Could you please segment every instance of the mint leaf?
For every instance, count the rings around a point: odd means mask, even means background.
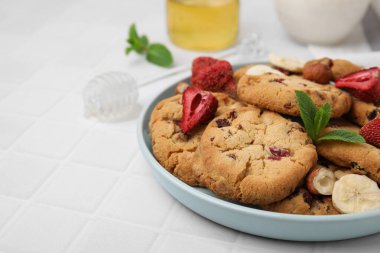
[[[317,134],[314,124],[315,115],[316,115],[318,109],[310,98],[305,92],[299,91],[295,91],[297,100],[297,102],[300,112],[301,117],[305,127],[308,134],[311,138],[313,140],[315,140],[318,135]]]
[[[314,126],[316,133],[316,137],[319,136],[320,132],[325,128],[328,123],[330,119],[332,110],[331,106],[327,103],[326,103],[320,108],[319,108],[315,116],[314,121]]]
[[[132,24],[129,29],[129,36],[128,43],[130,39],[132,42],[135,41],[139,40],[139,36],[138,36],[135,24]]]
[[[154,44],[149,45],[146,57],[148,61],[152,63],[160,66],[167,67],[171,66],[173,62],[173,58],[169,50],[163,45],[158,43],[154,43]]]
[[[366,141],[365,140],[362,136],[355,132],[347,130],[334,130],[330,132],[329,132],[323,136],[319,138],[318,138],[317,142],[329,140],[334,140],[347,142],[356,143],[363,143]]]
[[[135,24],[132,24],[129,29],[129,37],[126,42],[130,45],[125,49],[125,54],[127,55],[134,51],[139,54],[146,54],[146,59],[150,62],[157,65],[164,67],[170,67],[173,63],[173,58],[171,53],[164,45],[157,43],[149,44],[149,38],[145,35],[139,36],[136,28]]]

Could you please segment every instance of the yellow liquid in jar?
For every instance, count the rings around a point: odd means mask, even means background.
[[[167,18],[169,35],[172,42],[178,46],[188,49],[203,51],[212,51],[224,49],[234,44],[237,38],[239,19],[239,0],[167,0]]]

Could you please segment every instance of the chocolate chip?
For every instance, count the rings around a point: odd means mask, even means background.
[[[238,159],[237,158],[235,154],[227,154],[226,156],[234,160]]]
[[[316,93],[321,100],[325,100],[325,95],[318,92],[316,92]]]
[[[234,119],[238,118],[237,117],[237,112],[234,110],[229,113],[229,118]]]
[[[230,126],[230,122],[226,119],[219,119],[217,120],[216,121],[217,127],[220,128]]]
[[[274,78],[276,79],[271,79],[270,82],[276,82],[284,85],[288,85],[282,81],[286,80],[282,78]]]
[[[309,204],[311,206],[313,200],[313,196],[307,191],[306,190],[302,193],[304,194],[302,195],[305,202]]]
[[[360,166],[359,166],[357,162],[352,162],[351,161],[350,166],[352,170],[352,172],[354,172],[356,174],[360,174],[364,175],[367,174],[367,171],[363,168]]]
[[[243,128],[241,124],[240,124],[237,126],[238,130],[242,130]]]
[[[374,110],[370,112],[367,116],[368,121],[369,120],[372,120],[377,117],[378,113],[379,113],[379,109],[374,109]]]
[[[284,107],[284,108],[289,109],[291,109],[293,106],[291,102],[289,102],[285,104]]]

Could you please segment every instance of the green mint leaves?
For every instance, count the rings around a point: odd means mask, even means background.
[[[347,142],[357,143],[361,143],[365,142],[364,138],[360,135],[352,131],[344,130],[333,130],[322,136],[320,136],[321,131],[326,127],[331,117],[332,109],[330,105],[326,103],[318,109],[314,103],[306,93],[301,91],[296,91],[297,102],[300,112],[302,120],[304,124],[306,131],[314,143],[327,140],[337,140]]]
[[[150,44],[148,39],[146,35],[139,36],[137,32],[135,24],[132,24],[129,29],[129,37],[127,40],[129,46],[124,50],[127,55],[133,51],[139,54],[145,54],[147,61],[160,66],[165,67],[170,67],[173,63],[173,58],[171,53],[165,45],[158,43],[154,43]]]

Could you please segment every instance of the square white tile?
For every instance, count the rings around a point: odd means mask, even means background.
[[[76,209],[80,211],[86,211],[84,212],[94,211],[95,209],[116,181],[117,177],[116,175],[93,168],[79,165],[69,164],[63,167],[55,174],[46,187],[43,189],[38,197],[38,201],[54,205],[62,206],[63,207]]]
[[[84,232],[80,239],[71,252],[75,253],[132,253],[149,252],[149,250],[157,236],[157,233],[149,229],[140,227],[138,226],[105,220],[94,220],[86,227]]]
[[[202,217],[183,206],[179,205],[175,212],[168,223],[168,229],[174,231],[186,234],[190,234],[204,238],[208,238],[215,239],[227,242],[233,242],[236,240],[238,233],[235,231],[215,223]]]
[[[16,200],[12,199],[4,198],[5,197],[0,197],[0,228],[13,216],[19,207],[20,206],[20,202]]]
[[[58,163],[55,161],[43,158],[22,154],[8,153],[0,161],[0,194],[21,198],[29,198],[34,192],[54,170]]]
[[[84,108],[82,96],[76,93],[70,93],[61,100],[54,106],[53,106],[51,110],[46,113],[44,117],[48,119],[57,121],[77,123],[86,126],[90,126],[96,123],[95,122],[85,118],[84,115]]]
[[[150,165],[147,162],[140,151],[139,150],[137,154],[131,162],[128,167],[128,172],[136,175],[143,176],[141,177],[153,178],[152,169]]]
[[[0,149],[5,149],[7,148],[22,134],[32,125],[33,122],[34,121],[26,118],[10,116],[0,115]]]
[[[8,113],[17,113],[35,116],[39,116],[48,111],[63,95],[62,93],[53,90],[45,89],[33,88],[35,89],[20,89],[15,91],[11,93],[6,97],[0,101],[0,111]]]
[[[167,233],[158,239],[159,241],[155,245],[152,252],[155,253],[181,252],[182,253],[207,252],[211,252],[226,253],[230,252],[231,246],[223,244],[217,243],[215,241],[211,240],[196,238],[188,236],[171,233]]]
[[[84,67],[66,65],[54,64],[49,64],[36,72],[25,84],[29,88],[45,88],[58,90],[63,91],[68,91],[73,89],[76,87],[83,85],[83,83],[87,83],[87,79],[91,72],[90,68]]]
[[[158,227],[162,225],[166,217],[173,206],[174,202],[173,198],[161,188],[155,180],[147,178],[144,178],[127,175],[125,179],[121,183],[113,194],[109,198],[101,211],[101,215],[107,216],[113,218],[127,221],[138,224],[144,224]]]
[[[71,242],[76,236],[84,225],[86,221],[84,217],[78,214],[49,207],[36,205],[27,209],[14,223],[10,225],[5,233],[0,239],[0,250],[15,253],[59,253],[64,252]]]
[[[77,162],[101,167],[119,171],[125,170],[129,162],[137,152],[138,148],[137,142],[135,134],[124,134],[97,130],[93,130],[78,146],[73,153],[71,159],[73,162]]]
[[[16,148],[18,151],[44,155],[55,158],[64,158],[74,147],[82,137],[85,134],[86,128],[74,126],[66,124],[60,124],[49,122],[44,121],[40,121],[33,126],[19,141],[16,145]]]

